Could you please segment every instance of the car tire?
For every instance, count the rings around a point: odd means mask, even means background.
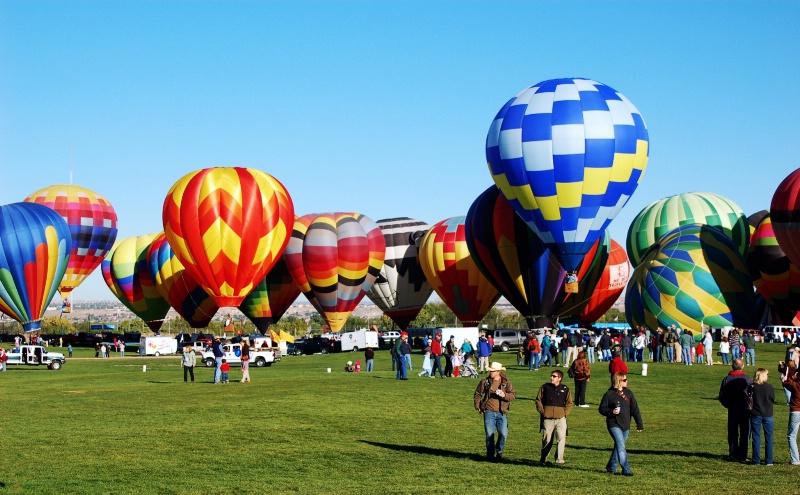
[[[204,361],[205,366],[209,368],[214,367],[215,367],[216,363],[216,362],[214,359],[210,358],[206,358]]]
[[[154,354],[155,357],[159,357],[160,356],[160,352],[156,351]]]
[[[58,370],[60,369],[62,365],[60,361],[54,361],[50,363],[49,368],[49,369],[54,370]]]
[[[511,349],[510,348],[507,342],[502,342],[500,346],[500,350],[503,352],[507,352]]]
[[[356,345],[354,348],[353,346],[352,352],[359,352],[359,349]]]
[[[266,360],[262,357],[260,357],[255,360],[255,366],[259,368],[264,367],[266,364]]]

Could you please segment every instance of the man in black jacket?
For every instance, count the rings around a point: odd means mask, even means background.
[[[556,464],[564,464],[564,454],[567,429],[566,416],[572,411],[573,403],[569,388],[561,383],[563,379],[563,373],[559,370],[552,370],[550,377],[550,383],[546,383],[541,386],[536,398],[536,406],[540,416],[540,429],[542,433],[542,445],[540,459],[540,463],[544,464],[552,448],[554,440],[554,431],[558,438],[556,458]]]
[[[719,393],[718,399],[728,412],[728,438],[729,452],[728,461],[745,462],[747,457],[750,422],[750,413],[747,407],[748,398],[747,391],[752,381],[743,371],[744,364],[742,358],[735,358],[732,363],[732,370],[722,381]]]

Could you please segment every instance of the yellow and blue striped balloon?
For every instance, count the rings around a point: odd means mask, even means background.
[[[494,119],[488,133],[486,143],[486,158],[494,181],[515,210],[540,237],[545,244],[553,247],[566,271],[576,271],[584,257],[629,199],[637,187],[647,164],[649,152],[649,136],[644,120],[637,109],[625,96],[606,85],[587,79],[556,79],[542,82],[524,90],[507,102]]]

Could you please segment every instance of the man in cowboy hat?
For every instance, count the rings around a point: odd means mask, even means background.
[[[517,397],[512,384],[502,372],[506,369],[498,362],[494,362],[488,367],[489,377],[481,380],[478,385],[474,394],[474,405],[476,410],[483,415],[486,438],[486,460],[493,462],[501,462],[503,457],[503,450],[508,433],[507,413],[511,402]],[[495,443],[495,433],[498,435]]]

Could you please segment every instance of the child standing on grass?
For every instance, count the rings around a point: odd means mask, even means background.
[[[431,354],[428,350],[425,354],[421,372],[417,375],[421,377],[425,375],[433,378],[432,373],[432,363]]]
[[[224,383],[229,383],[229,377],[230,365],[228,364],[226,359],[222,359],[222,364],[220,369],[221,373],[221,382]]]
[[[696,360],[697,364],[704,364],[704,353],[705,351],[704,346],[702,342],[701,342],[697,344],[696,353]]]
[[[524,361],[525,359],[525,351],[523,347],[524,346],[519,346],[518,350],[517,359],[517,364],[518,366],[522,366],[526,363]]]

